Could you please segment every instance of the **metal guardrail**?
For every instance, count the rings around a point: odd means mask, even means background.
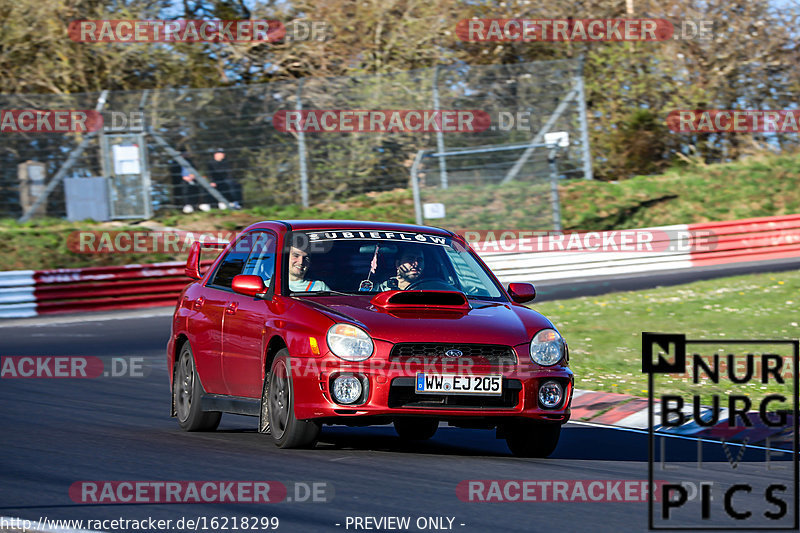
[[[800,257],[800,214],[731,221],[669,226],[628,231],[651,233],[654,251],[565,251],[557,252],[503,251],[501,246],[486,246],[478,253],[502,282],[564,280],[613,275],[625,275],[656,271],[683,269],[722,264]],[[0,272],[0,318],[36,316],[46,314],[174,305],[180,292],[189,281],[185,274],[183,261],[165,263],[36,271],[32,270]],[[700,236],[700,240],[690,245],[686,244],[686,235]],[[520,242],[504,241],[504,246],[519,247]],[[202,261],[202,266],[207,268],[213,261]],[[498,251],[485,251],[496,247]],[[590,233],[581,233],[578,238]]]
[[[794,214],[729,221],[678,225],[628,230],[633,232],[648,233],[652,236],[653,250],[637,251],[590,251],[548,252],[502,251],[502,246],[495,246],[499,251],[481,252],[482,259],[502,282],[527,281],[533,282],[589,278],[604,276],[636,274],[659,271],[687,269],[714,265],[800,257],[800,214]],[[516,242],[504,242],[505,248],[513,248]],[[581,233],[577,235],[578,241],[589,233]],[[493,247],[484,245],[485,250]]]

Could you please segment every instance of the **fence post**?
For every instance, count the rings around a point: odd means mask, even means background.
[[[425,150],[418,150],[410,170],[415,211],[415,223],[422,226],[423,220],[423,216],[420,195],[420,191],[418,179],[418,171],[422,156],[425,152]]]
[[[142,142],[142,151],[144,162],[143,168],[145,189],[147,193],[145,196],[147,200],[145,203],[145,218],[150,219],[153,215],[153,210],[151,194],[152,188],[150,164],[150,159],[148,155],[145,133],[143,131],[141,136]],[[140,99],[138,108],[142,115],[144,121],[144,110],[151,90],[145,89]]]
[[[298,150],[301,192],[301,203],[304,208],[309,208],[308,176],[307,172],[306,149],[305,140],[303,128],[301,126],[298,133]],[[303,82],[303,78],[300,78],[298,84],[296,95],[296,100],[295,109],[302,112],[302,104],[301,95]]]
[[[585,94],[584,79],[583,73],[584,71],[585,55],[581,55],[579,70],[576,80],[577,94],[579,114],[579,123],[583,153],[583,161],[584,179],[593,180],[593,175],[592,161],[589,140],[587,111]]]
[[[548,161],[550,169],[551,204],[553,216],[553,226],[554,231],[560,232],[562,228],[560,210],[560,201],[558,189],[558,179],[557,164],[558,146],[553,146],[548,154]]]
[[[438,85],[438,79],[439,65],[435,65],[433,71],[433,106],[436,113],[440,112],[440,103]],[[439,162],[441,189],[448,189],[448,179],[446,165],[446,156],[438,157]],[[439,127],[436,132],[437,144],[437,151],[443,154],[445,149],[443,133]]]

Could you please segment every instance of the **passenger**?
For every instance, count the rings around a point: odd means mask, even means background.
[[[331,290],[322,280],[309,280],[305,279],[306,274],[310,265],[309,253],[293,246],[290,248],[289,265],[289,287],[291,291],[299,292],[318,291],[329,291]]]

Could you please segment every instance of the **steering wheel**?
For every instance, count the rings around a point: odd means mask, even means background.
[[[408,285],[405,290],[438,290],[457,291],[456,287],[440,278],[427,278],[415,281]]]

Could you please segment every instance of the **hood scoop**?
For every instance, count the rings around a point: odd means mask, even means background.
[[[417,308],[440,309],[452,309],[467,310],[470,308],[466,297],[463,293],[455,291],[409,290],[396,290],[382,292],[378,294],[371,299],[371,303],[376,307],[386,309],[402,309]]]

